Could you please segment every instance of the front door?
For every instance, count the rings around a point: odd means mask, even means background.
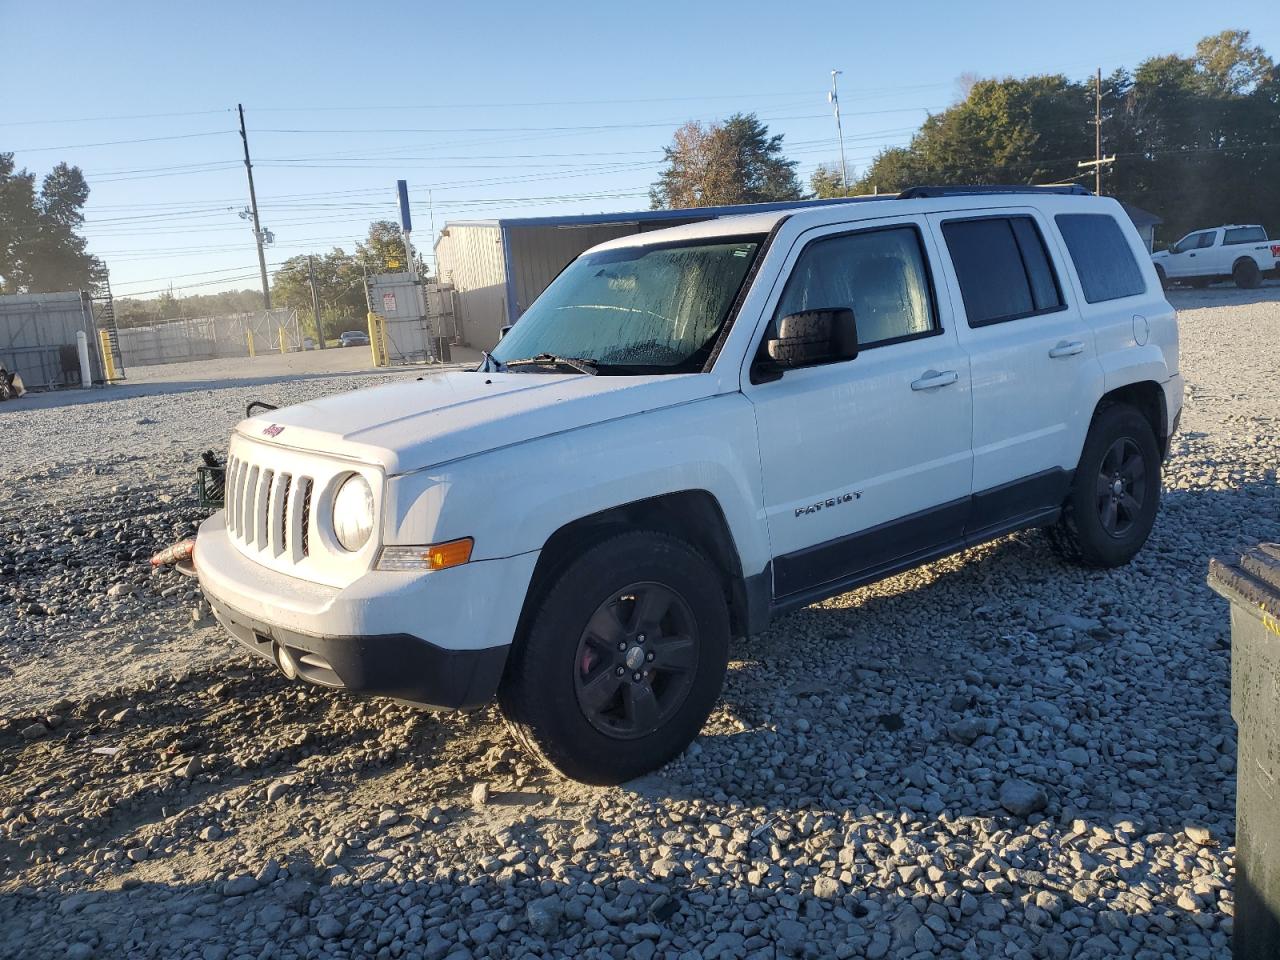
[[[1171,248],[1169,256],[1164,264],[1167,276],[1171,278],[1212,274],[1212,267],[1205,259],[1214,243],[1216,232],[1211,230],[1191,234],[1178,241],[1176,245],[1176,252]]]
[[[892,218],[874,223],[825,227],[806,232],[796,243],[771,302],[767,338],[782,316],[807,310],[849,308],[854,312],[860,353],[853,359],[794,369],[770,380],[767,363],[758,363],[745,390],[755,409],[761,454],[765,508],[773,556],[774,594],[779,599],[829,592],[829,587],[876,576],[961,537],[971,488],[969,359],[957,341],[948,299],[936,296],[931,261],[936,259],[929,234],[911,218]]]

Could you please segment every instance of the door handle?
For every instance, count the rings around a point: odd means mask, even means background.
[[[1197,255],[1194,253],[1190,253],[1187,255],[1191,258],[1193,258]]]
[[[1083,352],[1085,348],[1084,342],[1079,340],[1065,341],[1059,341],[1048,353],[1050,358],[1062,358],[1077,355]]]
[[[958,381],[958,374],[955,370],[939,371],[929,369],[920,378],[911,382],[910,386],[913,391],[929,390],[953,384]]]

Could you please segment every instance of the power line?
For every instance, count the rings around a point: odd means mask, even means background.
[[[220,136],[232,132],[226,130],[142,138],[138,138],[88,143],[40,147],[13,147],[13,153],[44,152],[132,144],[191,139],[214,136]]]
[[[0,126],[18,126],[51,125],[70,123],[100,122],[195,116],[199,116],[231,112],[230,108],[217,109],[140,114],[58,119],[48,119],[9,121],[0,121]]]

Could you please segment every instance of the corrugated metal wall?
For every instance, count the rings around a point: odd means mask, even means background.
[[[7,370],[19,372],[28,388],[53,387],[80,384],[79,360],[76,353],[77,331],[84,331],[89,339],[90,362],[93,379],[101,381],[102,373],[91,311],[79,292],[0,296],[0,361]]]
[[[639,232],[638,223],[624,223],[582,226],[552,226],[508,227],[508,255],[511,261],[516,303],[516,316],[521,315],[536,298],[566,266],[586,249],[609,240]]]
[[[441,280],[454,286],[461,335],[464,342],[479,349],[490,349],[497,343],[501,327],[506,324],[506,278],[500,228],[496,225],[478,224],[452,224],[447,226],[435,248],[437,267]]]

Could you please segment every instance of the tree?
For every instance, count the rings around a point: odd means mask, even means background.
[[[372,273],[397,272],[406,270],[403,233],[400,225],[393,220],[381,220],[371,223],[365,241],[357,243],[356,258]],[[415,248],[416,264],[419,276],[425,278],[428,274],[428,268],[419,251]]]
[[[1118,159],[1103,172],[1102,191],[1162,216],[1161,236],[1172,240],[1196,228],[1226,222],[1264,223],[1273,233],[1280,230],[1280,178],[1276,177],[1276,144],[1280,142],[1280,70],[1261,48],[1251,43],[1248,32],[1231,30],[1199,41],[1194,58],[1172,55],[1147,58],[1132,71],[1116,70],[1102,82],[1102,150]],[[963,101],[927,119],[908,146],[883,150],[854,186],[855,193],[896,191],[915,183],[974,184],[1083,182],[1092,187],[1092,174],[1077,168],[1077,162],[1094,158],[1094,80],[1075,82],[1059,75],[974,81]]]
[[[35,175],[25,170],[16,170],[12,153],[0,153],[0,239],[0,293],[39,293],[91,288],[103,275],[102,263],[87,252],[87,241],[77,232],[83,224],[83,209],[89,194],[89,188],[79,168],[60,163],[42,180],[39,192],[35,191]]]
[[[810,189],[815,197],[821,199],[827,199],[847,196],[848,192],[844,185],[841,167],[836,163],[829,164],[823,163],[811,174],[809,182]]]
[[[796,163],[785,158],[782,152],[783,134],[770,135],[766,126],[753,114],[735,114],[724,121],[705,125],[692,121],[678,128],[670,145],[664,149],[665,167],[650,190],[651,205],[654,209],[693,207],[801,199],[803,194],[795,172]]]

